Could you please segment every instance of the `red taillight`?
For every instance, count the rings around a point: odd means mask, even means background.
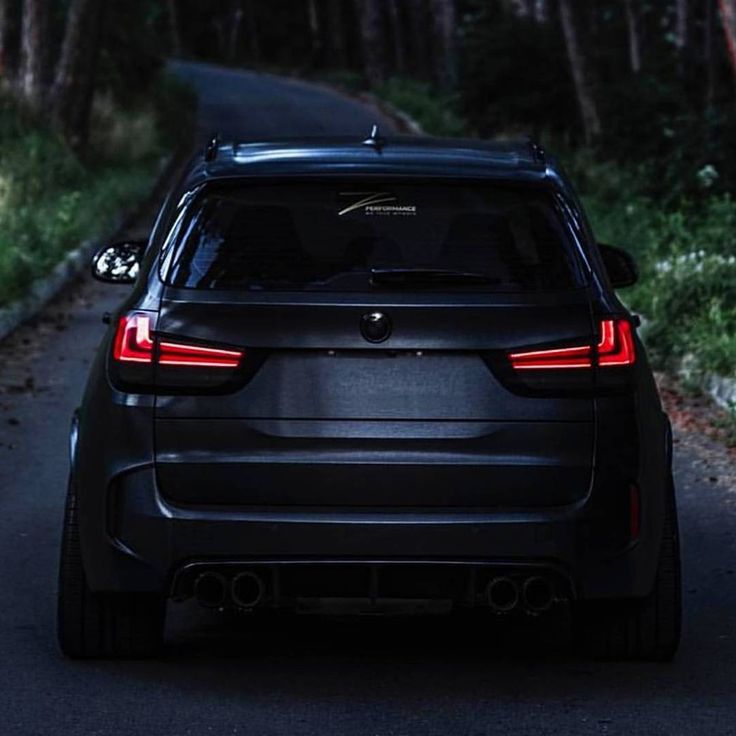
[[[631,325],[627,320],[601,320],[600,327],[600,339],[597,346],[587,345],[541,350],[519,352],[508,354],[512,367],[517,370],[539,370],[584,369],[592,368],[595,360],[600,367],[629,366],[635,362],[635,349]]]
[[[139,363],[153,363],[153,342],[151,338],[151,326],[150,317],[144,314],[134,313],[120,318],[113,346],[113,356],[116,361]]]
[[[228,350],[161,341],[160,350],[157,363],[161,365],[174,366],[206,367],[215,368],[238,368],[243,356],[243,351]]]
[[[113,357],[118,362],[152,364],[156,353],[156,364],[161,366],[219,368],[235,369],[239,367],[244,355],[244,351],[222,349],[175,342],[161,341],[156,352],[152,335],[151,316],[140,313],[132,313],[121,317],[113,343]]]
[[[601,340],[597,348],[598,360],[598,365],[603,367],[624,366],[632,366],[635,361],[635,348],[631,325],[627,320],[602,320],[601,325]]]
[[[510,354],[510,359],[513,367],[518,370],[561,369],[567,369],[588,368],[592,367],[591,350],[590,345],[577,347],[523,352]]]

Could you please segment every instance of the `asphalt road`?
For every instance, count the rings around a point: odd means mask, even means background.
[[[122,289],[83,281],[0,347],[0,734],[117,734],[154,736],[158,734],[369,734],[636,734],[736,734],[736,484],[733,466],[720,448],[698,437],[679,434],[676,469],[684,546],[686,619],[683,643],[677,661],[668,665],[590,663],[571,654],[564,616],[505,629],[491,618],[461,625],[449,618],[343,621],[319,618],[223,621],[190,605],[171,606],[166,655],[155,662],[71,662],[62,658],[56,648],[54,626],[56,567],[67,470],[67,430],[69,418],[80,397],[92,354],[103,331],[99,316],[121,299]],[[240,129],[252,138],[327,132],[362,133],[375,117],[373,112],[326,92],[271,77],[203,67],[180,67],[203,91],[200,131]]]

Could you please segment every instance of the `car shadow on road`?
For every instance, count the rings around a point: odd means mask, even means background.
[[[570,634],[569,615],[563,610],[534,619],[501,619],[492,615],[397,618],[339,618],[323,616],[245,616],[226,618],[213,613],[190,614],[185,624],[170,631],[165,652],[157,663],[132,663],[117,668],[117,675],[154,680],[166,679],[166,686],[208,692],[226,697],[317,698],[330,697],[352,699],[361,696],[382,700],[473,699],[531,697],[566,700],[577,698],[581,686],[589,692],[615,690],[622,696],[641,697],[641,677],[646,677],[650,688],[670,689],[677,675],[667,666],[652,664],[633,665],[591,662],[575,654]],[[622,677],[622,669],[630,671],[636,667],[636,678]]]

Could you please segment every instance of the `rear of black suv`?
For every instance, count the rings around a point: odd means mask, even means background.
[[[594,243],[574,195],[555,167],[535,147],[400,141],[381,150],[337,141],[225,146],[195,165],[164,207],[145,251],[136,283],[101,347],[72,434],[72,467],[60,586],[60,641],[71,656],[134,656],[152,653],[161,642],[166,599],[194,598],[213,608],[296,608],[313,598],[353,598],[374,607],[396,599],[435,599],[455,608],[483,607],[498,615],[540,614],[557,604],[571,604],[579,637],[598,656],[665,659],[674,653],[679,635],[679,566],[669,430],[633,319],[612,292],[609,275],[621,285],[633,276],[626,254]],[[128,267],[111,247],[97,261],[98,270]]]

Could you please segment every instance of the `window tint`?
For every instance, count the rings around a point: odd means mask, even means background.
[[[528,291],[571,287],[577,284],[575,261],[565,228],[552,197],[541,190],[469,184],[414,184],[392,183],[381,186],[350,183],[260,184],[236,189],[209,189],[195,201],[181,231],[167,281],[174,286],[203,289],[366,291],[381,288],[405,289],[420,285],[421,280],[384,280],[379,284],[374,272],[394,269],[460,272],[482,277],[469,280],[436,278],[423,282],[423,289],[458,290]]]

